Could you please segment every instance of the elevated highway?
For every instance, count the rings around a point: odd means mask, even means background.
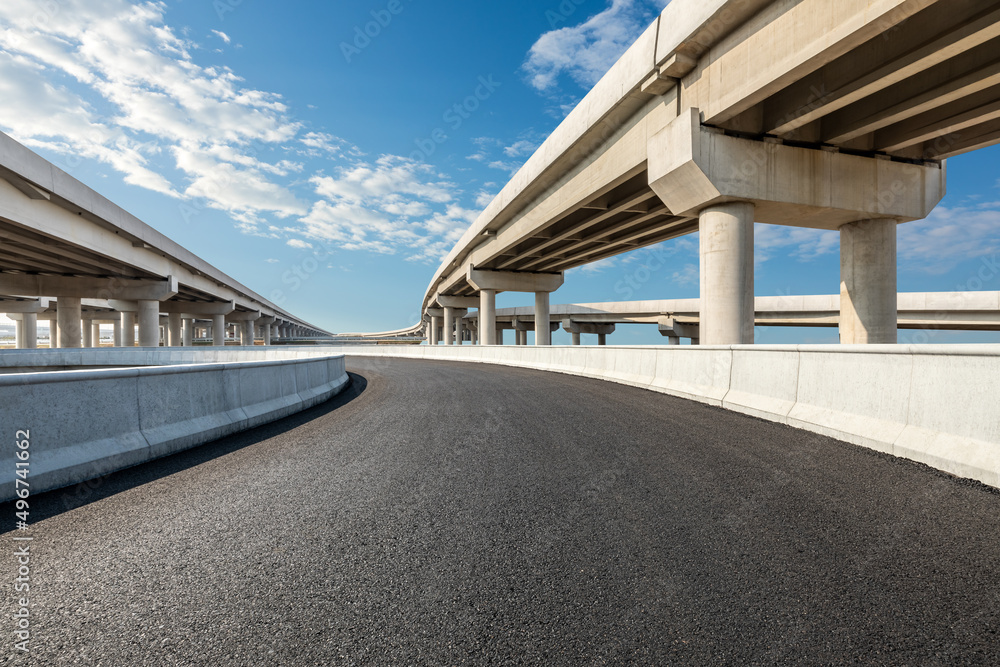
[[[303,338],[329,334],[282,309],[169,239],[9,137],[0,133],[0,310],[23,322],[25,347],[35,345],[38,318],[49,319],[59,334],[53,338],[59,347],[77,347],[93,345],[93,324],[104,321],[119,325],[119,345],[152,347],[160,344],[161,314],[169,346],[187,345],[196,335],[195,328],[221,346],[230,327],[238,328],[243,344],[251,345],[258,336],[268,343],[272,337]]]
[[[896,343],[896,225],[926,217],[946,193],[946,158],[1000,142],[1000,3],[995,0],[797,0],[674,0],[507,184],[448,255],[434,275],[423,300],[424,316],[450,340],[467,299],[477,300],[485,323],[481,344],[494,344],[495,293],[516,290],[535,294],[536,344],[549,343],[549,300],[568,269],[693,232],[700,232],[703,344],[753,343],[753,222],[841,231],[841,341],[845,343]]]

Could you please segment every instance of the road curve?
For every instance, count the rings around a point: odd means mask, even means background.
[[[32,634],[30,660],[12,649],[13,623],[5,610],[4,649],[9,664],[151,665],[818,664],[997,664],[1000,591],[1000,495],[984,486],[819,436],[651,392],[594,380],[505,367],[439,362],[349,359],[355,383],[347,395],[300,415],[84,486],[32,499]],[[5,533],[6,573],[14,580],[13,533]],[[4,529],[9,530],[15,508],[5,504]]]

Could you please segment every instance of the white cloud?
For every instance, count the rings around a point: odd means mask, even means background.
[[[307,242],[300,239],[291,239],[287,241],[287,245],[293,248],[298,249],[313,249],[313,245]]]
[[[700,281],[700,270],[698,265],[692,264],[686,264],[678,271],[673,272],[671,278],[676,285],[681,286],[698,285]]]
[[[531,141],[522,139],[509,146],[504,148],[504,153],[509,157],[516,158],[530,155],[537,149],[537,144]]]
[[[602,77],[666,5],[669,0],[612,0],[610,7],[580,24],[556,29],[542,35],[531,48],[523,66],[531,86],[540,91],[547,92],[556,88],[561,76],[566,74],[582,87],[589,89]]]
[[[934,274],[945,273],[967,260],[1000,253],[1000,202],[989,202],[972,206],[962,206],[951,208],[939,206],[924,220],[900,225],[897,239],[900,264]]]
[[[242,231],[284,240],[293,248],[332,244],[345,249],[402,254],[414,261],[435,261],[447,253],[475,217],[472,210],[464,208],[458,188],[427,165],[394,155],[368,160],[357,147],[327,132],[308,129],[295,120],[280,94],[255,89],[230,68],[205,61],[215,56],[166,23],[168,4],[160,0],[60,0],[50,5],[32,0],[4,0],[0,5],[0,127],[27,145],[69,157],[99,160],[122,174],[125,182],[179,199],[197,200],[192,206],[224,211]],[[208,39],[231,43],[230,35],[214,29]],[[324,172],[307,171],[310,159],[323,162]],[[498,140],[491,140],[494,151],[504,147]],[[511,151],[527,150],[515,143]]]

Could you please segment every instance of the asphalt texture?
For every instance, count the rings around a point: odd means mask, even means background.
[[[14,650],[13,592],[6,582],[4,663],[48,665],[841,665],[996,665],[1000,660],[1000,495],[986,487],[838,441],[652,392],[599,381],[518,369],[459,363],[349,359],[354,384],[342,397],[288,419],[85,485],[32,498],[31,531],[1,534],[8,580],[14,580],[13,536],[31,535],[31,637],[28,656]],[[15,508],[0,505],[9,532]]]

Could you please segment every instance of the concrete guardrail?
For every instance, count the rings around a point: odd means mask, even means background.
[[[343,356],[312,347],[307,351],[239,348],[213,351],[132,348],[123,350],[83,350],[23,351],[21,362],[31,366],[66,365],[78,356],[86,365],[107,366],[162,364],[157,366],[0,375],[0,423],[11,441],[19,430],[29,431],[29,487],[32,494],[71,485],[189,448],[296,413],[333,397],[349,383]],[[0,502],[15,498],[16,447],[4,446],[0,455]],[[4,364],[12,362],[5,352]]]
[[[592,377],[640,387],[725,408],[818,433],[926,464],[957,476],[975,479],[1000,488],[1000,345],[804,346],[644,347],[425,346],[409,348],[351,347],[346,353],[353,356],[399,357],[501,364]]]

